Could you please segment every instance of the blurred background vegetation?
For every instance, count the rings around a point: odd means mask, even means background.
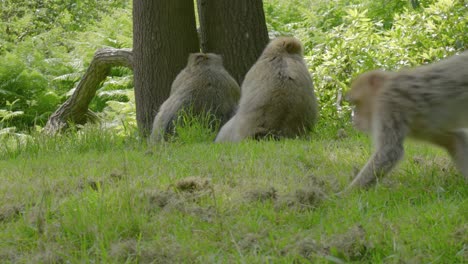
[[[468,1],[461,0],[264,0],[264,8],[270,36],[294,35],[304,43],[306,60],[313,75],[316,92],[319,99],[322,120],[338,125],[348,120],[349,108],[341,99],[353,77],[364,71],[376,68],[392,70],[432,62],[468,48]],[[0,137],[7,135],[19,135],[41,129],[52,112],[70,96],[90,62],[95,51],[103,47],[128,48],[132,46],[132,19],[131,0],[98,1],[90,0],[75,1],[71,0],[1,0],[0,8]],[[90,107],[103,119],[103,124],[117,133],[128,133],[130,127],[136,127],[132,77],[131,69],[115,68],[99,89]]]

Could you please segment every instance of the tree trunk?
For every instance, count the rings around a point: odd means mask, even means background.
[[[96,91],[101,83],[103,82],[108,75],[111,68],[115,66],[123,66],[131,68],[133,67],[133,57],[131,49],[114,49],[109,48],[99,50],[95,53],[94,57],[90,64],[90,65],[85,74],[80,81],[72,96],[51,115],[43,131],[48,134],[54,134],[67,127],[69,122],[76,124],[84,124],[90,117],[92,118],[94,114],[88,110],[89,104],[95,95]]]
[[[198,0],[198,5],[201,33],[201,47],[203,52],[211,52],[221,54],[224,60],[224,64],[226,68],[235,79],[241,84],[246,73],[258,58],[269,40],[265,19],[262,0]]]
[[[199,51],[198,39],[196,30],[193,0],[163,0],[159,1],[133,0],[133,41],[134,63],[134,78],[137,122],[139,130],[142,136],[147,136],[151,130],[152,122],[160,105],[168,98],[172,81],[186,64],[189,53]]]

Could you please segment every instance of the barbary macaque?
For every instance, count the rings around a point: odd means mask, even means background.
[[[261,56],[248,72],[241,87],[242,94],[237,112],[221,129],[215,141],[220,142],[237,142],[247,138],[260,138],[271,136],[276,138],[301,136],[310,131],[317,119],[318,112],[316,99],[312,80],[302,55],[302,44],[294,37],[280,37],[271,41],[264,50]]]
[[[171,88],[170,96],[161,106],[154,120],[153,125],[152,132],[150,136],[150,143],[154,143],[164,140],[166,134],[173,133],[174,122],[182,110],[190,110],[190,114],[199,115],[205,113],[209,113],[215,116],[220,121],[220,125],[224,124],[234,115],[240,96],[240,87],[223,66],[222,59],[220,56],[212,53],[194,53],[189,55],[187,66],[177,76],[173,82]]]
[[[450,57],[435,63],[397,72],[391,72],[376,70],[362,74],[352,83],[347,99],[355,106],[353,120],[355,127],[362,131],[372,134],[375,151],[367,163],[353,180],[348,189],[355,187],[367,187],[375,183],[377,179],[390,172],[402,157],[404,153],[403,144],[405,138],[409,137],[432,143],[447,150],[458,169],[468,182],[468,133],[463,129],[468,128],[468,50],[463,53]]]

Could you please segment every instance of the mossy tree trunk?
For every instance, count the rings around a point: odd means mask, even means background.
[[[157,1],[133,0],[133,41],[134,63],[134,78],[137,122],[140,133],[144,136],[148,135],[151,129],[153,120],[159,107],[169,97],[171,83],[186,64],[189,53],[198,52],[199,48],[198,38],[196,30],[194,6],[193,0],[163,0]]]
[[[265,19],[262,0],[198,0],[198,7],[201,32],[201,47],[203,52],[211,52],[221,54],[224,60],[225,67],[236,80],[241,84],[246,73],[258,58],[269,40]]]

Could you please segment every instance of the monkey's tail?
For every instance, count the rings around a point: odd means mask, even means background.
[[[158,142],[164,141],[166,134],[173,133],[174,123],[177,117],[177,113],[187,104],[186,100],[181,100],[179,96],[171,96],[161,105],[160,110],[156,116],[153,125],[152,132],[150,138],[150,142],[154,144]]]

